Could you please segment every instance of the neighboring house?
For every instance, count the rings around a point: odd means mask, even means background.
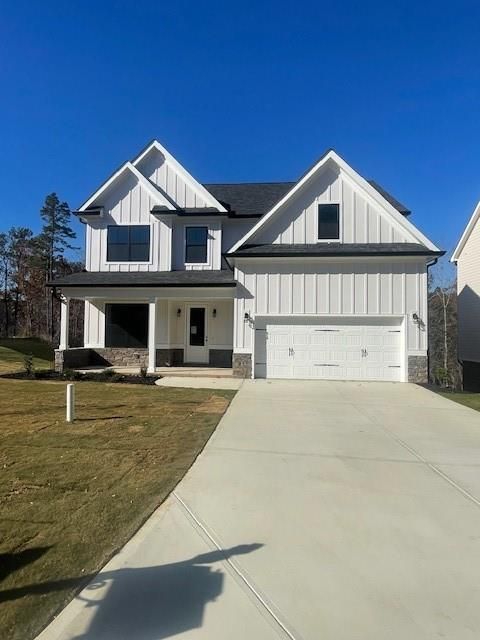
[[[473,213],[455,250],[451,260],[457,264],[458,321],[458,357],[463,367],[463,380],[464,388],[468,390],[480,390],[480,201]]]
[[[296,182],[229,184],[200,184],[155,140],[130,162],[123,164],[76,212],[86,226],[86,271],[51,282],[63,294],[60,349],[56,353],[57,369],[106,362],[113,365],[144,365],[152,372],[158,367],[191,364],[233,368],[234,375],[243,377],[354,380],[427,381],[427,267],[443,253],[408,220],[409,211],[375,183],[364,179],[331,149]],[[68,303],[71,298],[85,300],[85,348],[68,349]]]

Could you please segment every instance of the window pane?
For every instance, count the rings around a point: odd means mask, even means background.
[[[148,341],[148,305],[144,304],[106,304],[106,322],[105,345],[108,347],[124,347],[143,348],[147,347]]]
[[[186,234],[185,261],[188,263],[207,263],[207,249],[208,227],[186,227]]]
[[[137,244],[139,245],[131,245],[130,250],[130,261],[148,262],[149,258],[149,245]]]
[[[108,243],[116,243],[127,244],[129,235],[129,226],[108,226]]]
[[[326,239],[339,240],[339,204],[323,204],[318,206],[318,239]]]
[[[125,262],[129,261],[148,262],[150,255],[150,229],[149,225],[113,225],[108,227],[107,238],[107,260],[113,262]]]
[[[207,250],[206,246],[198,246],[192,245],[194,246],[187,246],[186,251],[186,263],[207,263]]]
[[[127,244],[108,244],[107,251],[107,260],[113,262],[123,262],[129,260],[129,249]]]
[[[204,346],[205,342],[205,308],[190,308],[190,345],[195,346]]]
[[[130,242],[134,244],[149,244],[150,227],[145,225],[139,226],[130,226]]]
[[[186,239],[187,245],[202,245],[206,244],[207,240],[207,227],[187,227],[186,232]]]

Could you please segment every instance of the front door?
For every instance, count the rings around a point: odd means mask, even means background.
[[[208,363],[209,358],[207,342],[208,340],[206,331],[207,327],[207,321],[206,306],[192,305],[187,308],[187,333],[185,361],[188,363],[195,363],[204,364]]]

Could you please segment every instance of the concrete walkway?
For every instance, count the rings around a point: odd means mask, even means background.
[[[189,377],[177,376],[167,376],[157,380],[155,383],[157,386],[166,387],[197,388],[231,390],[238,390],[242,385],[245,380],[238,378],[198,376]]]
[[[171,497],[132,540],[40,636],[42,640],[159,640],[165,638],[255,640],[286,638],[301,640],[421,640],[437,638],[478,639],[480,630],[480,414],[410,384],[258,381],[244,383],[207,447]]]

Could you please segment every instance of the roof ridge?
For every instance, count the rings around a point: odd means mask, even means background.
[[[257,185],[280,184],[294,184],[297,182],[294,180],[289,180],[285,181],[270,181],[248,182],[237,182],[215,183],[206,182],[208,183],[202,183],[203,185],[216,186],[230,186],[253,185]]]

